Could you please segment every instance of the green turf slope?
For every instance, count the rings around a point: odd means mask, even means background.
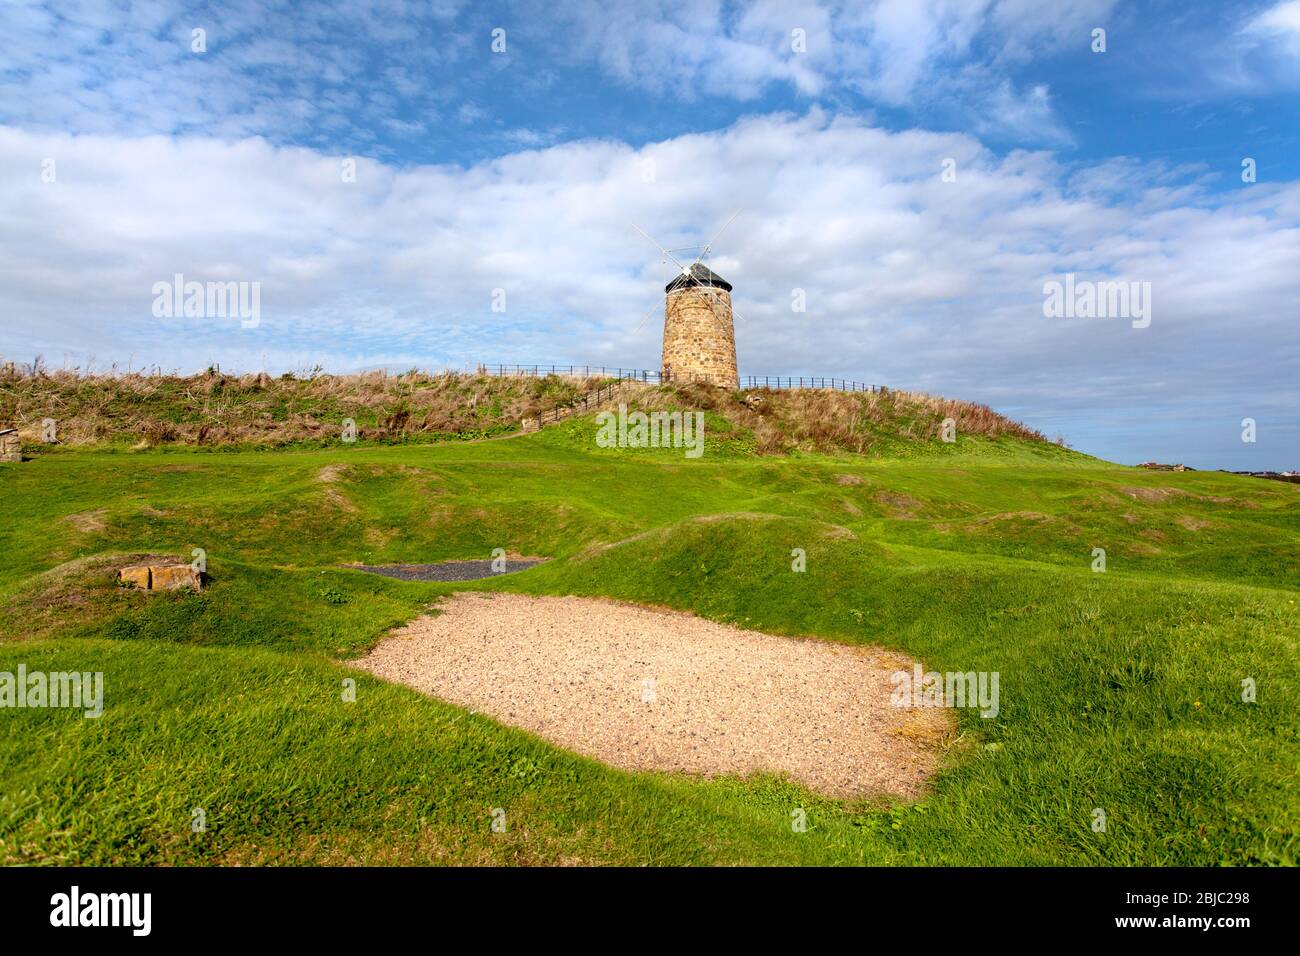
[[[54,451],[0,470],[6,513],[0,539],[0,669],[103,671],[106,712],[96,720],[66,710],[0,709],[0,863],[266,863],[1295,864],[1300,813],[1300,625],[1300,487],[1215,473],[1155,473],[1109,465],[1052,446],[1009,438],[898,446],[893,457],[754,457],[740,438],[720,432],[697,461],[670,450],[597,449],[591,420],[575,420],[528,437],[479,443],[273,451]],[[488,720],[348,669],[344,663],[454,586],[390,581],[339,565],[488,557],[495,547],[555,559],[522,574],[459,586],[550,594],[600,595],[673,607],[763,630],[899,648],[936,670],[999,671],[1002,703],[996,720],[962,711],[959,735],[931,792],[916,804],[836,803],[774,778],[711,781],[615,771]],[[205,592],[146,595],[114,586],[110,570],[128,554],[192,552],[205,550],[211,582]],[[807,833],[791,831],[792,809],[808,812]],[[506,833],[490,830],[494,809],[506,810]],[[1106,550],[1106,572],[1093,572],[1094,548]],[[791,571],[793,550],[806,553],[807,571]],[[194,809],[205,811],[206,832],[192,833]],[[1241,700],[1245,678],[1258,687],[1254,704]],[[347,678],[357,681],[355,704],[342,700]],[[1106,832],[1093,831],[1094,810],[1106,813]]]

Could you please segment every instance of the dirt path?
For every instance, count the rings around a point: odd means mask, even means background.
[[[891,673],[910,669],[913,661],[893,652],[773,636],[717,624],[690,615],[597,599],[466,593],[444,599],[440,615],[420,618],[391,635],[355,666],[532,732],[556,744],[625,769],[744,775],[758,771],[783,773],[817,791],[842,798],[882,794],[915,797],[936,765],[942,743],[953,727],[951,712],[935,709],[906,709],[890,707]]]

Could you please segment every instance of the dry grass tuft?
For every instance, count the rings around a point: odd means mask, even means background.
[[[206,445],[250,444],[271,445],[340,439],[346,418],[356,421],[358,439],[388,441],[448,437],[473,438],[513,431],[522,419],[570,401],[600,386],[606,380],[550,377],[501,378],[452,372],[390,374],[383,370],[343,376],[310,373],[273,378],[265,374],[226,375],[215,369],[193,375],[135,372],[85,373],[79,370],[48,370],[38,361],[22,367],[12,363],[0,364],[0,423],[14,423],[25,443],[40,443],[43,419],[55,419],[60,444],[77,445],[125,442],[141,448],[169,444]]]
[[[954,419],[958,436],[1011,437],[1040,442],[1048,441],[1041,433],[993,411],[988,406],[922,394],[889,390],[880,392],[844,392],[817,389],[753,390],[739,393],[700,384],[670,388],[645,388],[635,403],[648,411],[683,407],[715,413],[753,434],[758,454],[773,455],[794,451],[867,453],[889,441],[926,443],[940,440],[944,419]]]
[[[383,370],[349,375],[226,375],[215,369],[189,376],[144,372],[86,374],[77,369],[49,371],[38,361],[21,368],[12,363],[0,364],[0,424],[15,423],[25,442],[39,443],[43,419],[55,419],[61,445],[124,443],[140,448],[169,444],[278,446],[291,443],[339,441],[347,418],[355,421],[360,440],[391,441],[483,438],[515,431],[522,420],[571,402],[607,383],[609,379],[564,377],[496,377],[453,372],[389,374]],[[688,408],[714,412],[751,436],[757,454],[776,455],[796,451],[869,453],[895,442],[927,443],[939,440],[944,419],[954,419],[958,434],[1046,441],[1043,435],[982,405],[905,392],[848,393],[813,389],[732,391],[702,384],[666,387],[628,383],[610,402],[624,401],[648,411]]]

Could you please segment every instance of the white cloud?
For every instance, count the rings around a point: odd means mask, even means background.
[[[1226,5],[1194,28],[1147,37],[1144,42],[1146,59],[1159,55],[1168,63],[1165,80],[1150,90],[1163,98],[1184,101],[1193,97],[1268,96],[1300,89],[1300,0],[1284,0],[1270,5],[1255,5],[1249,13]]]
[[[1064,167],[1049,153],[1020,151],[999,159],[968,135],[882,131],[856,119],[813,112],[802,117],[763,115],[714,133],[682,136],[636,149],[615,141],[585,141],[520,152],[470,166],[396,167],[361,159],[356,183],[343,183],[338,157],[258,140],[43,134],[0,127],[0,215],[7,224],[0,238],[0,355],[124,361],[193,368],[215,361],[245,369],[268,366],[458,365],[483,360],[656,366],[663,280],[655,252],[629,225],[635,221],[670,247],[701,241],[738,207],[744,211],[716,248],[715,268],[736,285],[738,347],[744,372],[824,374],[871,380],[993,402],[1040,422],[1118,414],[1159,415],[1196,395],[1213,396],[1220,418],[1293,414],[1300,362],[1294,343],[1295,302],[1300,299],[1300,184],[1258,184],[1215,195],[1200,187],[1195,173],[1129,159],[1092,168]],[[1044,319],[1042,282],[1065,272],[1152,282],[1155,312],[1151,328],[1137,331],[1122,321]],[[153,319],[151,285],[180,271],[189,278],[261,281],[262,325],[242,331],[236,321]],[[41,183],[41,160],[56,159],[57,182]],[[808,313],[789,310],[794,288],[806,290]],[[504,315],[489,309],[495,288],[508,292]],[[957,182],[942,182],[941,162],[956,159]],[[642,159],[655,160],[655,182],[642,181]]]
[[[1021,90],[1004,74],[1004,68],[1073,45],[1086,50],[1091,28],[1104,22],[1116,0],[1090,0],[1067,7],[1045,0],[880,0],[871,3],[767,2],[748,7],[742,16],[729,18],[720,3],[689,0],[653,6],[578,0],[556,7],[557,30],[572,42],[574,59],[592,58],[623,84],[657,93],[671,92],[691,100],[718,95],[749,100],[786,85],[807,96],[817,96],[841,87],[855,90],[874,103],[892,107],[925,108],[954,121],[972,115],[983,119],[979,132],[1040,144],[1069,142],[1052,112],[1048,88],[1039,82]],[[804,31],[807,52],[794,52],[790,37],[795,28]]]
[[[1285,0],[1260,12],[1247,23],[1242,32],[1246,36],[1268,44],[1274,44],[1284,55],[1300,60],[1300,0]]]
[[[543,19],[523,0],[492,12],[477,7],[377,0],[347,6],[235,2],[196,12],[171,3],[108,5],[92,3],[46,4],[17,0],[1,34],[0,121],[24,127],[80,132],[260,135],[282,142],[369,144],[376,155],[386,155],[382,134],[421,135],[438,115],[454,115],[467,99],[484,109],[500,71],[514,65],[513,86],[544,88],[556,82],[554,67],[595,68],[629,90],[679,98],[687,111],[714,96],[744,104],[774,92],[837,100],[850,90],[877,105],[928,112],[953,128],[968,129],[967,117],[981,118],[979,133],[1037,145],[1059,145],[1067,140],[1052,113],[1049,93],[1040,82],[1012,82],[1006,69],[1087,39],[1087,29],[1107,13],[1114,0],[1087,0],[1060,12],[1051,0],[879,0],[868,3],[768,0],[739,6],[710,0],[666,0],[662,3],[556,0]],[[511,57],[495,57],[487,51],[489,16],[508,24]],[[207,53],[190,51],[191,29],[207,30]],[[803,52],[795,51],[794,31],[802,31]]]

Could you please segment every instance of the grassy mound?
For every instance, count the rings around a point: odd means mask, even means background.
[[[253,452],[66,450],[0,469],[0,494],[20,502],[0,534],[0,669],[103,671],[105,714],[95,721],[64,710],[9,710],[0,744],[0,862],[152,863],[287,862],[1160,864],[1297,863],[1300,717],[1291,703],[1300,689],[1300,487],[1214,473],[1170,473],[1115,467],[1018,434],[959,434],[956,444],[914,440],[941,409],[925,410],[904,446],[878,433],[878,457],[818,453],[799,407],[813,396],[771,395],[761,422],[741,396],[715,393],[706,455],[689,461],[676,449],[598,449],[590,417],[503,442],[344,446]],[[942,671],[998,671],[1002,698],[995,720],[964,710],[947,766],[923,800],[890,806],[829,801],[776,778],[713,781],[613,771],[485,719],[348,670],[346,662],[441,594],[461,588],[604,596],[665,605],[763,631],[889,646]],[[343,566],[488,557],[496,547],[555,559],[515,576],[452,585],[397,581]],[[187,554],[205,549],[210,577],[203,593],[144,594],[115,586],[111,570],[134,554]],[[760,430],[775,421],[792,455],[754,456]],[[643,389],[644,404],[705,399]],[[207,832],[190,832],[193,808],[206,809]],[[791,831],[794,810],[807,812],[808,832]],[[495,809],[505,809],[507,833],[490,830]],[[344,680],[356,680],[356,702],[343,700]],[[1095,548],[1106,550],[1105,572],[1093,571]]]
[[[449,372],[433,375],[416,371],[393,376],[382,371],[347,376],[229,376],[215,371],[189,376],[155,374],[85,375],[70,371],[21,373],[14,365],[0,366],[0,423],[14,423],[30,447],[39,445],[42,421],[53,418],[63,446],[123,445],[139,448],[182,445],[217,447],[343,444],[344,420],[355,421],[358,443],[424,442],[492,437],[516,432],[522,420],[570,403],[611,381],[597,378],[480,376]],[[941,441],[942,422],[951,418],[958,435],[1008,447],[1031,444],[1051,453],[1042,435],[981,405],[904,392],[852,393],[818,390],[739,392],[703,385],[657,387],[627,381],[610,404],[624,402],[633,410],[687,410],[704,412],[714,453],[773,455],[799,451],[897,456],[921,453],[952,454],[953,444]]]
[[[39,442],[42,420],[52,417],[58,424],[58,440],[64,445],[277,445],[340,442],[345,420],[354,420],[359,441],[443,440],[486,437],[516,431],[522,418],[573,400],[602,383],[597,379],[501,378],[453,373],[431,375],[414,371],[396,376],[383,371],[343,376],[313,374],[304,378],[289,374],[274,378],[263,374],[227,375],[215,370],[188,376],[156,374],[80,374],[72,370],[24,374],[9,364],[0,368],[0,421],[16,425],[26,442]]]

